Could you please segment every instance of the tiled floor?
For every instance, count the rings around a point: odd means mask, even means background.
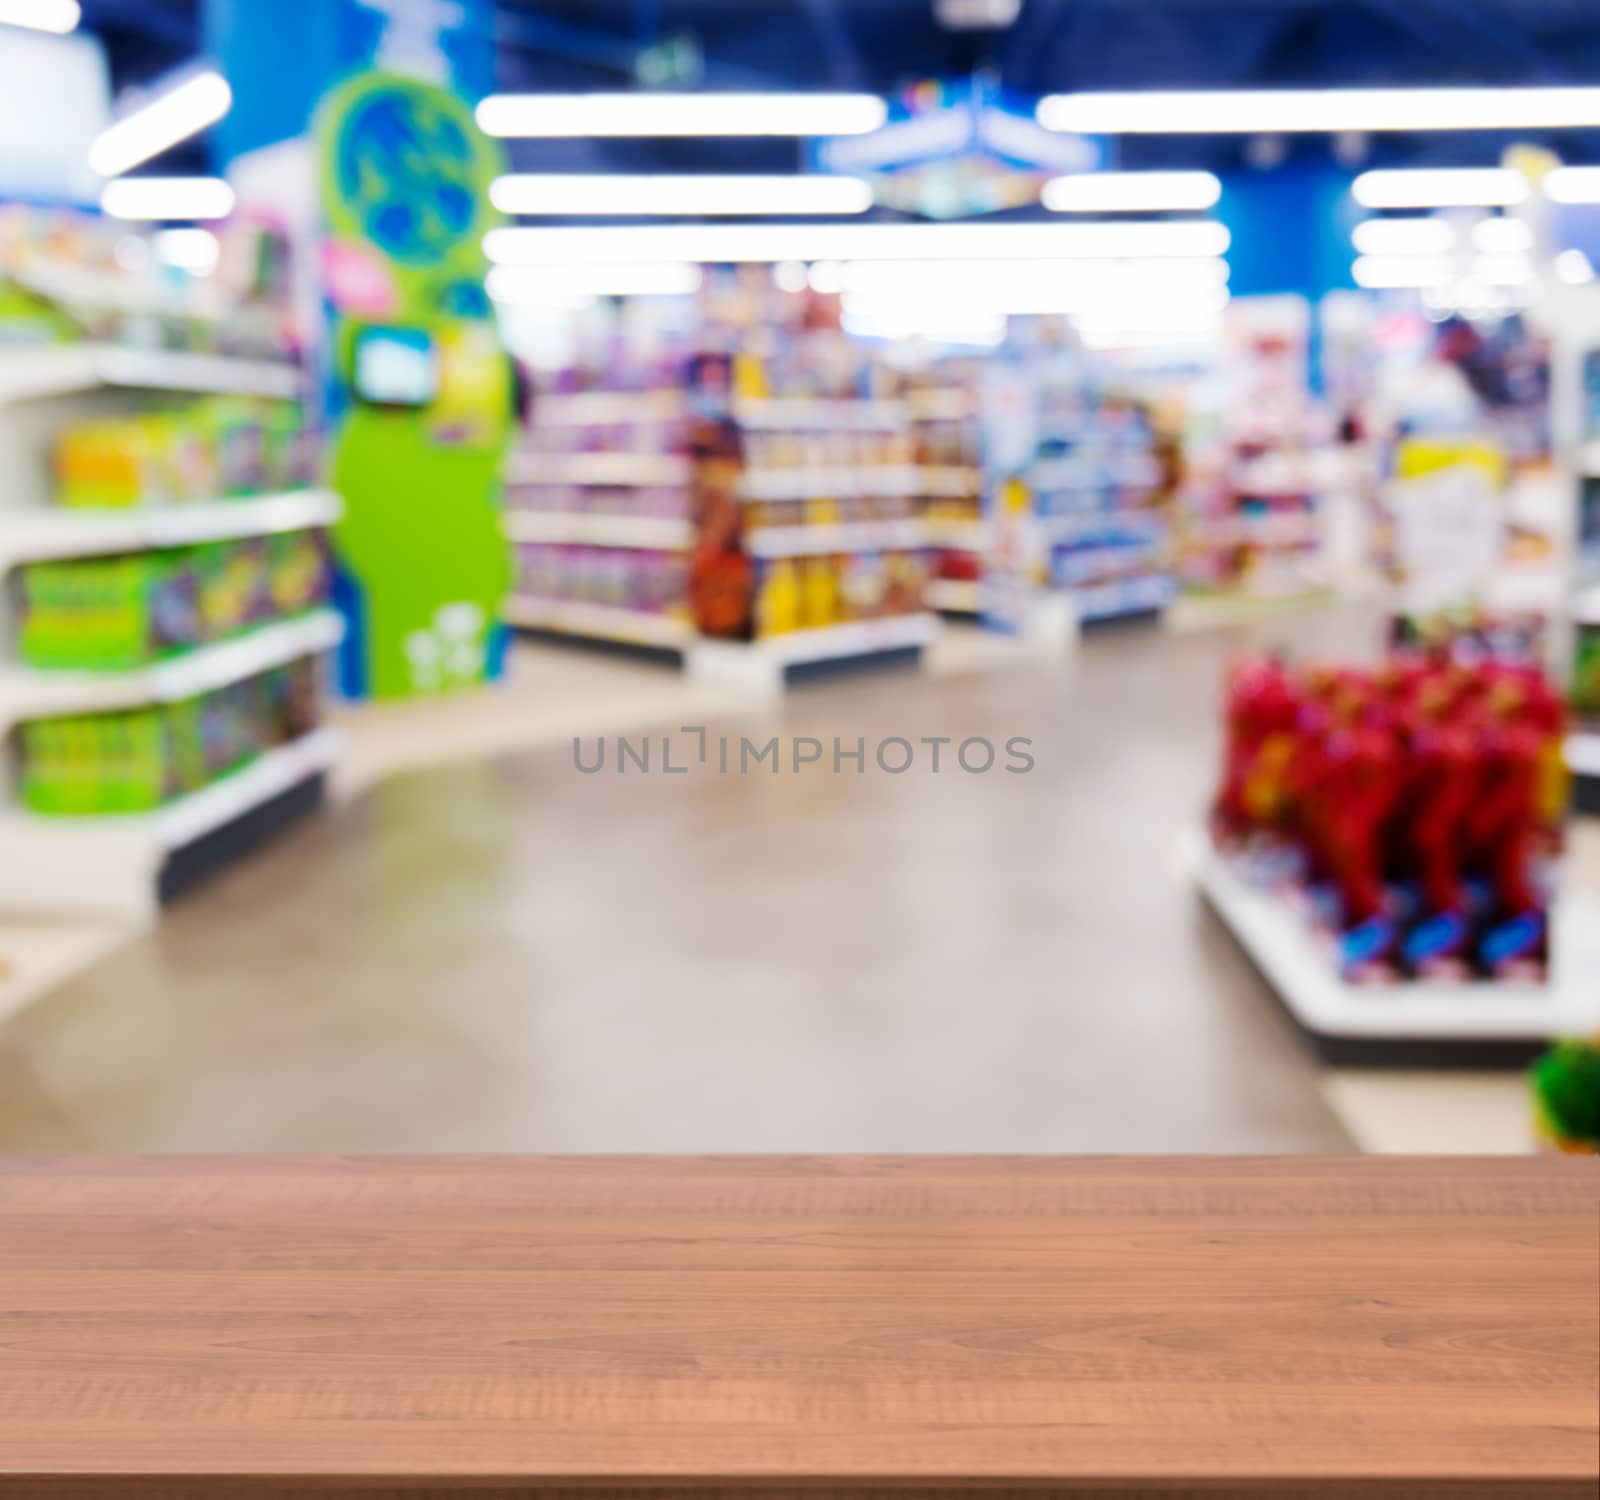
[[[388,708],[357,722],[348,800],[173,908],[161,925],[0,1030],[0,1149],[1324,1151],[1392,1145],[1407,1107],[1332,1080],[1325,1098],[1316,1068],[1247,963],[1201,907],[1173,853],[1214,774],[1216,685],[1227,654],[1247,641],[1347,647],[1360,627],[1348,614],[1318,611],[1165,640],[1133,628],[1096,637],[1066,661],[1010,656],[958,636],[932,673],[869,674],[804,685],[778,708],[752,712],[698,695],[674,674],[555,649],[522,655],[513,703],[461,701],[445,713]],[[1033,772],[970,775],[922,755],[905,775],[851,766],[720,774],[715,747],[723,734],[762,743],[773,734],[821,741],[1028,736]],[[680,725],[707,723],[710,760],[682,776],[615,771],[616,732],[671,734],[675,764],[694,760]],[[594,756],[596,725],[611,733],[607,771],[587,776],[574,767],[572,735]]]

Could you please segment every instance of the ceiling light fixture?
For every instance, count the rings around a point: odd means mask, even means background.
[[[677,93],[622,93],[491,95],[477,106],[478,127],[491,136],[511,138],[726,136],[831,136],[869,133],[883,125],[888,117],[884,99],[869,94]]]
[[[135,177],[118,179],[106,184],[102,192],[101,207],[108,216],[126,220],[159,221],[212,220],[226,218],[233,210],[236,196],[227,182],[216,178],[172,178]]]
[[[60,35],[68,34],[75,30],[81,19],[81,7],[76,0],[0,0],[0,25],[34,30]]]
[[[1454,227],[1444,219],[1423,217],[1413,218],[1370,219],[1356,225],[1352,233],[1352,242],[1357,252],[1363,255],[1383,256],[1428,254],[1435,255],[1447,253],[1453,248],[1455,237]]]
[[[1358,286],[1369,289],[1420,288],[1441,285],[1450,281],[1454,272],[1453,260],[1444,256],[1402,255],[1363,255],[1354,262],[1352,273]]]
[[[88,158],[90,167],[101,176],[116,177],[205,129],[226,115],[232,104],[231,86],[218,72],[208,70],[195,75],[114,123],[99,135],[91,145]]]
[[[1570,204],[1600,203],[1600,167],[1593,166],[1579,167],[1566,166],[1553,169],[1541,180],[1545,195],[1554,202]]]
[[[868,183],[855,177],[815,175],[641,175],[517,174],[498,178],[490,185],[490,200],[502,213],[522,215],[653,216],[859,214],[872,207],[872,191]]]
[[[610,296],[690,295],[699,290],[702,270],[696,264],[668,262],[651,264],[561,265],[492,268],[487,279],[487,290],[495,302],[537,304]]]
[[[1092,92],[1048,95],[1036,106],[1039,123],[1053,130],[1087,134],[1236,134],[1318,132],[1573,128],[1600,126],[1600,87],[1529,87],[1525,88],[1462,88]]]
[[[1222,184],[1214,174],[1202,171],[1144,171],[1071,174],[1047,181],[1040,196],[1046,210],[1062,213],[1205,210],[1219,202]]]
[[[1510,206],[1526,201],[1530,191],[1526,178],[1507,168],[1381,169],[1360,174],[1351,186],[1356,202],[1371,208],[1472,207]]]
[[[686,261],[705,264],[837,260],[938,260],[1177,259],[1221,256],[1231,243],[1227,227],[1214,222],[1106,221],[1092,223],[1000,224],[965,223],[689,225],[503,227],[490,230],[483,243],[491,262],[509,264]]]

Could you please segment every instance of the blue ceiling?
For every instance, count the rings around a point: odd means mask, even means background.
[[[1083,88],[1579,82],[1600,80],[1600,32],[1596,0],[1367,0],[1363,3],[1312,3],[1308,0],[1024,0],[1018,21],[997,33],[949,32],[935,24],[932,0],[521,0],[496,6],[500,86],[511,91],[629,87],[638,50],[668,37],[693,36],[704,55],[704,86],[892,90],[909,82],[991,68],[1006,85],[1027,93]],[[106,39],[117,87],[145,81],[193,57],[200,48],[197,0],[84,0],[85,23]],[[586,165],[731,168],[792,163],[793,144],[680,142],[518,144],[518,160],[556,167]],[[1124,165],[1233,164],[1240,141],[1157,138],[1124,142]],[[1502,142],[1476,134],[1379,141],[1378,159],[1491,161]],[[1549,139],[1568,160],[1600,160],[1600,131]],[[1327,152],[1327,141],[1296,142],[1300,153]]]

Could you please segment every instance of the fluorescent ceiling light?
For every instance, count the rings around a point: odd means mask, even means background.
[[[1183,260],[856,261],[835,268],[833,290],[900,297],[919,297],[935,304],[950,296],[1078,306],[1093,300],[1123,294],[1145,297],[1165,293],[1206,299],[1227,284],[1229,267],[1221,258]]]
[[[1582,250],[1570,249],[1561,252],[1555,258],[1554,268],[1558,282],[1569,285],[1581,285],[1595,280],[1595,270],[1587,255]]]
[[[1600,167],[1569,167],[1554,168],[1541,180],[1546,197],[1558,203],[1600,203]]]
[[[156,256],[165,264],[184,270],[195,276],[204,277],[212,274],[218,262],[220,251],[220,244],[215,234],[203,228],[170,228],[159,232],[155,237]]]
[[[1417,131],[1586,127],[1600,125],[1600,87],[1422,88],[1074,93],[1045,96],[1037,107],[1038,122],[1053,130],[1090,134],[1165,133],[1179,134],[1377,131]]]
[[[81,19],[81,8],[76,0],[0,0],[0,24],[63,35],[73,32]]]
[[[1365,255],[1399,255],[1444,254],[1454,246],[1455,234],[1453,226],[1443,218],[1414,218],[1371,219],[1358,224],[1352,232],[1352,242],[1358,253]]]
[[[651,225],[596,227],[500,227],[486,234],[483,246],[492,262],[505,264],[683,261],[721,263],[836,260],[1167,258],[1215,257],[1225,253],[1230,241],[1227,228],[1214,222],[1107,222],[1047,224],[924,223],[868,224]]]
[[[477,106],[478,127],[491,136],[519,138],[711,136],[829,136],[867,133],[884,125],[888,113],[883,99],[867,94],[698,93],[676,94],[642,93],[491,95]]]
[[[1369,289],[1418,288],[1440,285],[1451,280],[1454,270],[1453,260],[1445,256],[1403,255],[1363,255],[1354,262],[1352,272],[1357,285]]]
[[[692,295],[701,286],[701,270],[696,264],[668,262],[649,264],[560,265],[492,268],[487,279],[488,294],[498,302],[535,304],[605,296]]]
[[[233,100],[230,86],[220,74],[209,70],[196,75],[111,125],[96,138],[89,151],[89,165],[98,175],[116,177],[212,125],[227,113]]]
[[[101,208],[110,217],[131,220],[166,221],[223,219],[233,211],[236,196],[228,183],[216,178],[136,178],[123,178],[107,183],[102,191]]]
[[[1217,176],[1205,171],[1148,171],[1070,174],[1046,182],[1040,197],[1045,209],[1060,213],[1204,210],[1213,206],[1220,198],[1221,184]]]
[[[864,180],[846,176],[802,175],[638,175],[519,174],[498,178],[491,184],[490,195],[494,207],[507,214],[540,215],[718,215],[857,214],[872,207],[872,190]]]
[[[1536,271],[1532,261],[1524,254],[1486,254],[1477,256],[1473,264],[1472,273],[1473,279],[1489,286],[1519,286],[1529,284],[1536,279]]]
[[[1532,250],[1534,243],[1534,236],[1530,225],[1518,219],[1502,217],[1491,217],[1482,220],[1474,226],[1472,233],[1473,246],[1478,250],[1490,254],[1515,254]]]
[[[857,311],[847,309],[842,312],[841,321],[845,331],[855,337],[894,340],[925,340],[931,342],[985,348],[997,347],[1004,342],[1006,328],[1005,316],[962,316],[924,309],[915,313],[903,309],[886,312],[877,310]]]
[[[1230,299],[1225,286],[1180,295],[1164,292],[1159,286],[1129,287],[1116,291],[1079,287],[1067,283],[1051,287],[997,285],[946,288],[937,298],[920,297],[890,288],[846,290],[843,303],[847,312],[899,317],[911,322],[953,316],[971,319],[1012,315],[1069,315],[1128,324],[1146,320],[1158,325],[1216,317]]]
[[[1015,21],[1020,11],[1021,0],[934,0],[934,17],[940,25],[949,30],[1005,29]]]
[[[1357,202],[1370,208],[1473,207],[1506,206],[1523,202],[1529,195],[1528,181],[1516,172],[1506,168],[1443,168],[1435,169],[1403,169],[1370,171],[1357,176],[1351,190]]]

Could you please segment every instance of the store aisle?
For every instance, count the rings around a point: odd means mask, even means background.
[[[1172,637],[1134,629],[1090,641],[1072,661],[948,675],[875,674],[806,685],[776,713],[711,725],[712,764],[681,776],[628,773],[579,774],[569,745],[404,775],[380,785],[178,905],[155,932],[19,1018],[0,1036],[0,1149],[703,1151],[1325,1151],[1351,1146],[1317,1090],[1315,1067],[1246,963],[1201,907],[1175,861],[1179,836],[1201,810],[1214,772],[1216,691],[1223,660],[1250,634],[1351,645],[1347,619],[1318,612],[1225,633]],[[719,775],[715,746],[721,734],[773,735],[822,739],[1030,737],[1037,766],[1027,775],[931,769],[925,750],[905,775],[830,769]],[[688,759],[697,741],[677,733],[674,758]]]

